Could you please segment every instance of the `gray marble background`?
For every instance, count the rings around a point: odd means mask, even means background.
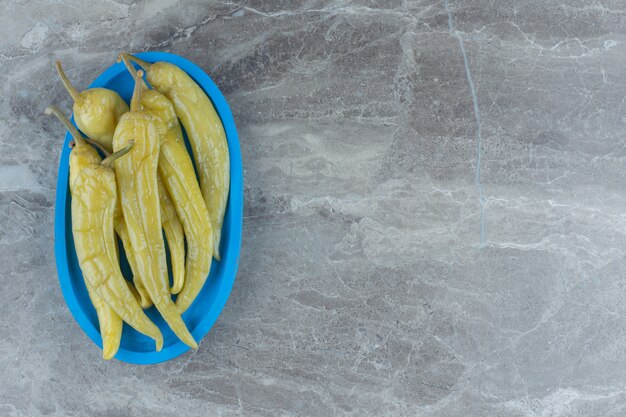
[[[622,1],[509,0],[437,1],[291,1],[181,2],[176,0],[83,2],[78,0],[46,1],[0,1],[0,416],[429,416],[626,416],[626,151],[624,102],[626,98],[626,4]],[[53,61],[60,58],[78,87],[84,87],[122,51],[164,50],[180,54],[199,64],[215,79],[231,105],[238,126],[245,167],[245,221],[240,270],[228,305],[198,351],[161,365],[144,367],[101,361],[100,352],[82,332],[65,306],[57,280],[53,248],[53,221],[56,175],[63,128],[41,113],[51,101],[69,110],[70,102],[53,69]]]

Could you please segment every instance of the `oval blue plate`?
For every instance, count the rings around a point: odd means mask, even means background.
[[[214,105],[225,128],[230,155],[231,182],[228,203],[223,226],[220,250],[222,262],[213,260],[209,277],[198,297],[183,317],[190,331],[198,342],[207,334],[221,312],[230,294],[237,271],[242,233],[243,209],[243,173],[240,149],[236,127],[228,104],[215,84],[203,70],[191,62],[177,55],[161,52],[145,52],[136,55],[147,62],[166,61],[177,65],[189,74],[206,93]],[[55,208],[55,253],[60,285],[69,310],[85,333],[102,349],[102,343],[96,313],[87,294],[83,278],[76,255],[72,233],[69,185],[69,161],[71,136],[67,132],[60,159]],[[164,346],[160,352],[154,351],[154,342],[125,324],[119,350],[115,359],[136,364],[154,364],[174,358],[190,349],[176,337],[154,308],[145,311],[163,332]],[[129,102],[134,84],[131,76],[121,62],[108,67],[89,87],[105,87],[116,91]],[[122,251],[121,262],[125,276],[130,277],[127,263]]]

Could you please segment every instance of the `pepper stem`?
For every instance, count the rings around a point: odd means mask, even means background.
[[[135,82],[140,82],[145,89],[149,89],[145,81],[142,77],[137,76],[137,71],[129,60],[127,54],[119,54],[118,57],[124,64],[126,68],[133,78]]]
[[[110,155],[111,153],[106,149],[99,143],[89,138],[86,138],[85,136],[84,140],[90,145],[94,147],[104,155],[105,157]]]
[[[133,62],[139,65],[143,70],[148,71],[150,68],[152,64],[149,63],[130,54],[126,53],[120,53],[118,56],[118,61],[124,57]]]
[[[141,102],[142,84],[139,82],[135,82],[133,93],[131,100],[130,107],[130,111],[141,111],[142,107],[141,106]],[[143,77],[143,71],[138,69],[137,74],[139,78]]]
[[[102,159],[101,165],[105,166],[110,167],[114,161],[130,152],[134,145],[134,140],[131,140],[125,147],[113,153],[108,156],[103,160]]]
[[[58,73],[64,86],[69,93],[72,98],[75,102],[80,100],[80,93],[71,83],[67,77],[63,69],[60,61],[56,61],[55,66]]]
[[[86,141],[82,135],[78,130],[70,121],[60,109],[56,106],[52,105],[45,109],[45,115],[54,115],[63,123],[74,139],[76,146],[81,146],[86,145]]]

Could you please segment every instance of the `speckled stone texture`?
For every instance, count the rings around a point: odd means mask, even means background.
[[[617,0],[331,1],[147,1],[20,1],[0,1],[0,396],[0,416],[413,416],[436,417],[461,416],[626,416],[626,116],[626,3]],[[100,360],[100,351],[84,335],[65,306],[57,280],[53,248],[53,220],[56,176],[63,128],[42,112],[51,101],[69,110],[70,102],[54,71],[53,61],[60,58],[78,87],[83,88],[122,51],[163,50],[183,55],[203,67],[219,85],[231,105],[239,130],[245,169],[245,223],[239,273],[228,305],[198,351],[161,365],[144,367]]]

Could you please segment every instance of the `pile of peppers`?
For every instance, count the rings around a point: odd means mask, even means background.
[[[112,359],[119,349],[124,322],[154,340],[157,352],[163,347],[163,335],[143,310],[154,306],[178,338],[193,349],[197,349],[197,344],[181,316],[193,303],[208,277],[213,259],[220,261],[219,245],[230,182],[230,161],[224,128],[210,100],[193,79],[177,66],[166,62],[149,63],[123,52],[117,59],[123,62],[135,81],[130,107],[114,90],[95,88],[79,91],[72,85],[58,61],[56,67],[62,82],[72,98],[75,127],[60,109],[54,106],[47,107],[46,114],[57,116],[73,137],[70,159],[70,181],[72,230],[78,259],[88,293],[97,314],[105,359]],[[121,272],[117,239],[121,242],[133,277],[125,277]],[[196,164],[197,174],[184,142],[181,125],[185,128]],[[169,250],[172,278],[170,283],[164,234]]]

